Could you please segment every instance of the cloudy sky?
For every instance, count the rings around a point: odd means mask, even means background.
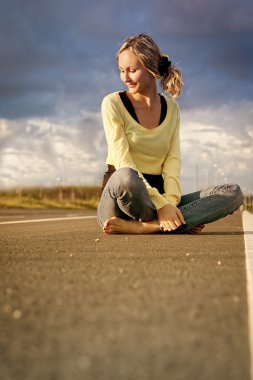
[[[120,81],[114,55],[120,43],[129,35],[145,32],[151,34],[166,54],[182,69],[185,83],[183,94],[178,100],[181,111],[182,191],[189,192],[197,187],[227,182],[238,182],[246,193],[253,193],[252,159],[253,153],[253,0],[146,0],[142,2],[113,0],[0,0],[0,188],[34,185],[79,184],[99,184],[105,167],[106,147],[101,118],[100,107],[104,94],[124,89],[124,85]]]

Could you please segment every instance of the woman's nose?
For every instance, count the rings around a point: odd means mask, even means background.
[[[126,71],[124,74],[124,79],[123,77],[124,81],[125,82],[129,82],[129,75]]]

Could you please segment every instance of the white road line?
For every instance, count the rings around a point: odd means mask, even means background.
[[[251,358],[250,356],[251,362],[251,379],[253,380],[253,215],[247,211],[243,211],[243,224],[244,234],[245,248],[246,260],[247,282],[248,304],[248,317],[249,335],[249,339]]]
[[[72,220],[89,219],[96,218],[96,216],[78,216],[76,217],[66,217],[56,218],[42,219],[26,220],[16,221],[0,222],[0,225],[20,224],[26,223],[30,223],[47,222],[55,221]]]

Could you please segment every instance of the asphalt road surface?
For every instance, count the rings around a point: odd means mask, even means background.
[[[240,212],[207,226],[200,235],[119,235],[107,236],[102,233],[92,212],[82,211],[15,211],[1,210],[0,217],[0,246],[0,380],[217,380],[250,380],[250,358],[248,336],[247,292],[244,245],[241,216]],[[26,223],[5,223],[25,220],[34,220]],[[73,219],[90,215],[94,218]],[[62,219],[49,221],[52,217]]]

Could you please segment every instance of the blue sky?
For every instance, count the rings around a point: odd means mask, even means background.
[[[178,100],[181,110],[182,192],[194,191],[194,173],[198,166],[198,187],[226,182],[238,182],[245,192],[253,193],[252,159],[253,155],[253,1],[215,0],[163,0],[139,2],[130,0],[126,2],[116,1],[45,0],[41,2],[29,0],[0,0],[0,171],[0,188],[13,186],[69,184],[98,184],[105,167],[106,147],[100,113],[100,106],[103,96],[110,92],[124,89],[124,85],[120,82],[115,57],[118,45],[129,35],[144,32],[151,34],[166,54],[182,69],[185,84],[182,96]]]

